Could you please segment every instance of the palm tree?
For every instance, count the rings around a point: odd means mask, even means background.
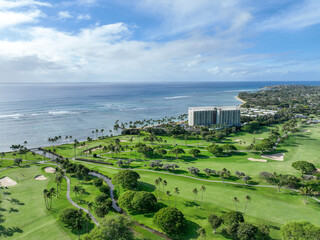
[[[45,202],[46,209],[48,209],[48,192],[50,192],[46,189],[43,190],[43,195]]]
[[[171,191],[166,191],[166,194],[168,198],[169,203],[169,207],[171,205],[170,198],[172,196],[170,192]]]
[[[308,204],[309,197],[311,194],[313,190],[311,187],[307,186],[303,187],[302,186],[299,190],[300,194],[303,195],[303,200],[305,204]]]
[[[196,203],[196,198],[198,193],[198,189],[196,188],[195,187],[192,191],[195,196],[195,201]]]
[[[74,194],[75,192],[76,198],[76,202],[77,200],[77,193],[78,195],[80,190],[78,186],[74,186],[73,189]]]
[[[161,189],[160,186],[161,188],[160,183],[161,185],[163,181],[161,177],[158,177],[159,187],[159,198],[161,201]]]
[[[156,187],[158,187],[160,183],[158,177],[156,180],[155,178],[155,183]],[[160,194],[159,193],[159,195],[160,195]],[[159,199],[160,199],[160,198],[159,197]]]
[[[164,189],[166,185],[167,187],[167,181],[165,180],[162,181],[163,188],[163,192],[165,192]]]
[[[180,192],[179,188],[176,187],[174,191],[175,195],[176,195],[175,200],[175,206],[176,208],[177,200],[177,195],[180,193],[179,190]]]
[[[201,203],[200,207],[201,209],[203,199],[203,195],[206,190],[205,186],[203,184],[200,188],[200,190],[202,193],[201,199]]]
[[[76,138],[74,141],[74,156],[76,159],[76,148],[79,143]]]
[[[56,191],[55,188],[52,187],[49,191],[49,195],[48,195],[50,199],[50,204],[49,209],[53,208],[52,207],[52,197],[56,195]]]
[[[197,233],[200,235],[201,239],[206,238],[206,232],[204,228],[199,228],[198,230],[197,228]]]
[[[61,189],[61,186],[62,178],[61,174],[57,174],[59,175],[56,175],[55,180],[57,184],[57,198],[59,195],[59,185]]]
[[[237,197],[234,197],[233,200],[235,203],[235,208],[237,212],[237,204],[239,201]]]
[[[244,215],[246,213],[247,205],[251,200],[251,198],[248,194],[245,198],[246,202],[244,211]]]

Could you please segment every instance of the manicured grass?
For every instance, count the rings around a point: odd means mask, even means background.
[[[235,210],[234,202],[232,201],[233,197],[237,197],[240,201],[237,208],[241,211],[244,211],[245,200],[245,196],[248,195],[253,199],[248,207],[245,217],[247,221],[256,224],[267,224],[271,229],[271,236],[276,239],[280,239],[280,234],[279,229],[281,225],[289,221],[296,220],[306,220],[320,226],[320,220],[318,217],[320,213],[320,204],[312,200],[308,205],[304,204],[301,196],[294,194],[287,190],[283,190],[279,193],[273,189],[265,188],[253,188],[243,187],[213,183],[208,183],[180,177],[176,176],[160,175],[158,173],[144,172],[139,172],[142,189],[153,192],[158,196],[158,190],[155,189],[154,180],[160,176],[168,182],[167,188],[165,186],[165,191],[169,190],[173,196],[175,186],[180,189],[180,194],[178,195],[177,208],[183,212],[189,222],[189,227],[187,232],[183,239],[197,239],[196,229],[200,227],[205,227],[207,234],[209,240],[216,236],[216,239],[227,239],[221,233],[221,229],[219,229],[217,234],[213,235],[207,220],[208,215],[212,213],[219,215],[226,211]],[[152,220],[153,214],[147,214],[143,215],[130,215],[137,221],[157,230],[161,230],[154,225]],[[195,204],[192,191],[195,187],[199,189],[202,184],[206,187],[203,200],[203,209],[195,206],[200,204],[201,193],[200,191]],[[119,170],[110,169],[103,167],[92,166],[90,167],[112,177]],[[174,206],[175,197],[171,196],[170,201],[166,199],[159,202],[169,206]]]
[[[53,181],[55,175],[47,173],[39,166],[31,166],[29,167],[9,169],[1,172],[1,176],[7,176],[18,182],[16,185],[2,191],[8,193],[2,195],[1,212],[5,221],[2,224],[5,229],[17,229],[12,231],[7,231],[7,239],[14,239],[76,239],[77,236],[68,229],[64,227],[62,223],[57,220],[60,211],[65,208],[72,207],[66,199],[66,183],[64,180],[62,186],[63,189],[59,198],[53,197],[53,207],[49,212],[45,207],[43,195],[43,189],[48,188],[55,187],[55,183]],[[49,179],[42,181],[37,181],[33,179],[37,175],[43,175]],[[20,204],[14,204],[9,201],[7,201],[13,198],[19,200]]]

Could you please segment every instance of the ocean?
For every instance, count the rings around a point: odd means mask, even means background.
[[[108,130],[113,130],[114,121],[126,122],[147,119],[160,119],[164,117],[177,116],[187,112],[188,107],[207,106],[232,106],[241,104],[235,98],[240,91],[255,91],[264,86],[279,84],[297,84],[320,85],[319,82],[203,82],[196,83],[157,83],[153,84],[139,83],[66,83],[30,84],[0,84],[0,151],[9,151],[12,144],[23,144],[24,140],[28,142],[28,147],[36,147],[49,145],[48,138],[56,136],[73,136],[73,139],[82,140],[94,136],[91,131],[97,129],[105,129],[104,134],[110,134]]]

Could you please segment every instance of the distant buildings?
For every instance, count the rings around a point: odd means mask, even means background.
[[[189,126],[197,126],[195,125],[204,126],[209,126],[219,124],[221,124],[229,126],[241,126],[240,117],[240,109],[237,107],[192,107],[188,109],[188,122]]]

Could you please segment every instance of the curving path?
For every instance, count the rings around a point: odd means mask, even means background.
[[[67,183],[67,191],[66,195],[69,202],[75,207],[82,210],[87,213],[95,224],[97,227],[99,224],[99,223],[89,210],[80,206],[74,202],[70,196],[70,190],[71,186],[70,185],[70,180],[65,174],[64,177],[66,179]],[[48,152],[45,152],[45,156],[53,160],[56,160],[57,157],[54,155]],[[48,164],[53,165],[58,167],[61,168],[66,174],[65,169],[64,169],[58,164],[54,163],[45,163]],[[43,151],[39,150],[33,151],[37,153],[42,152],[43,154]]]
[[[122,211],[122,210],[117,204],[114,198],[114,196],[113,191],[115,187],[112,183],[111,179],[108,178],[101,174],[94,172],[89,172],[88,174],[99,178],[101,179],[105,182],[106,182],[110,189],[110,194],[112,201],[112,207],[119,213],[123,212]]]

